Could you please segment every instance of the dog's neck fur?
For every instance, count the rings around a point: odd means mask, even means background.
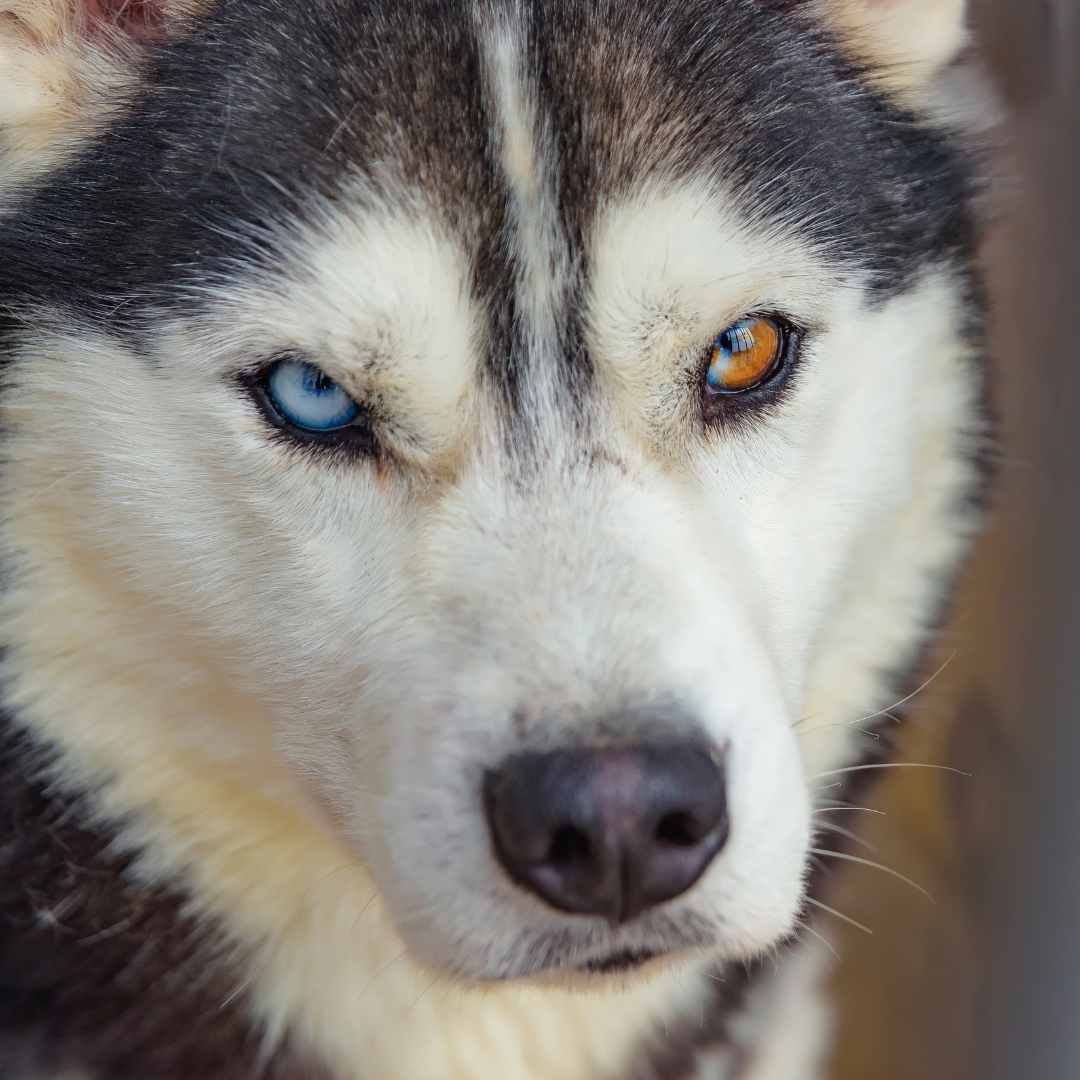
[[[0,925],[4,930],[0,955],[0,995],[4,1023],[0,1027],[0,1060],[8,1077],[143,1077],[178,1080],[206,1074],[218,1080],[249,1080],[259,1074],[270,1080],[319,1080],[316,1062],[285,1045],[259,1068],[261,1046],[244,1001],[243,972],[236,953],[210,926],[187,916],[182,895],[141,881],[131,870],[131,857],[115,851],[113,829],[85,825],[88,807],[83,799],[58,789],[43,777],[50,757],[7,716],[0,723],[0,815],[5,823],[5,843],[0,852]],[[4,1038],[9,1024],[16,1025],[12,1038]]]

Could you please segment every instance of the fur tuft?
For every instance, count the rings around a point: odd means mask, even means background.
[[[137,84],[137,73],[147,47],[179,31],[197,11],[196,0],[7,0],[0,0],[0,194],[55,166],[113,116]]]

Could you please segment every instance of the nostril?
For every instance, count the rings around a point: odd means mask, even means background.
[[[655,831],[655,839],[662,844],[673,847],[688,848],[696,847],[708,831],[696,816],[688,812],[677,811],[665,815],[659,822]]]
[[[601,916],[619,923],[689,891],[727,842],[728,822],[723,763],[709,747],[695,743],[661,743],[592,748],[585,747],[514,756],[484,776],[483,799],[495,855],[512,881],[563,912]]]
[[[555,831],[545,861],[549,866],[566,869],[576,865],[586,864],[592,859],[592,845],[587,834],[580,829],[569,825],[563,825]]]

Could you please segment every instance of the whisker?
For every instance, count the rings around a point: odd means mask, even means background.
[[[353,922],[352,929],[354,933],[364,916],[376,901],[378,894],[375,890],[361,907]]]
[[[839,726],[848,727],[855,726],[882,718],[887,719],[899,724],[902,719],[893,712],[909,703],[937,680],[958,656],[958,652],[953,651],[936,671],[914,690],[898,701],[863,717],[849,721],[831,722],[804,729],[804,725],[815,717],[814,713],[805,714],[791,726],[802,735]],[[874,736],[870,730],[863,733]]]
[[[840,959],[839,954],[830,942],[821,934],[808,924],[804,922],[802,925],[802,929],[814,937],[824,945],[838,962]]]
[[[851,722],[855,724],[864,723],[887,715],[893,710],[901,708],[927,689],[952,663],[956,658],[958,653],[954,651],[935,672],[918,687],[906,696],[883,709]]]
[[[792,726],[792,730],[802,737],[811,734],[838,728],[850,729],[859,721],[838,721],[820,724],[807,728],[802,726],[808,721],[803,719]],[[880,733],[868,728],[858,728],[859,733],[867,737],[880,741],[882,737]],[[887,712],[885,715],[899,724],[900,719]]]
[[[361,987],[357,994],[358,998],[364,996],[372,990],[377,984],[381,976],[385,974],[392,967],[405,958],[408,954],[408,948],[403,948],[402,950],[379,966],[370,976],[365,985]]]
[[[822,830],[832,833],[839,834],[873,852],[877,850],[874,844],[873,844],[853,831],[838,825],[831,823],[824,822],[816,825],[816,828]]]
[[[846,861],[878,870],[898,879],[917,891],[933,903],[934,899],[930,892],[914,881],[903,874],[883,864],[859,856],[817,848],[810,848],[812,852],[823,857]]]
[[[813,810],[812,814],[819,814],[835,812],[864,812],[884,817],[887,816],[887,812],[878,809],[860,806],[848,805],[831,805],[819,807]]]
[[[415,1011],[424,997],[434,988],[440,978],[436,975],[431,978],[418,995],[406,1011],[406,1015],[410,1012]]]
[[[934,764],[902,762],[903,763],[884,763],[855,766],[832,770],[820,773],[811,778],[811,781],[863,771],[908,768],[920,768],[938,771],[943,771],[970,778],[973,774],[954,767]]]
[[[864,932],[868,935],[873,936],[874,932],[872,929],[856,920],[812,897],[806,897],[809,903],[831,915],[843,922],[848,924]]]

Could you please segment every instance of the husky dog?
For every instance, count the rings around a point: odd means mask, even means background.
[[[980,515],[981,292],[973,269],[975,173],[951,105],[967,53],[962,0],[48,0],[0,0],[0,304],[3,598],[0,763],[0,1043],[6,1078],[544,1080],[808,1079],[822,1075],[829,1030],[820,955],[800,933],[817,909],[809,864],[880,713],[904,691]]]

